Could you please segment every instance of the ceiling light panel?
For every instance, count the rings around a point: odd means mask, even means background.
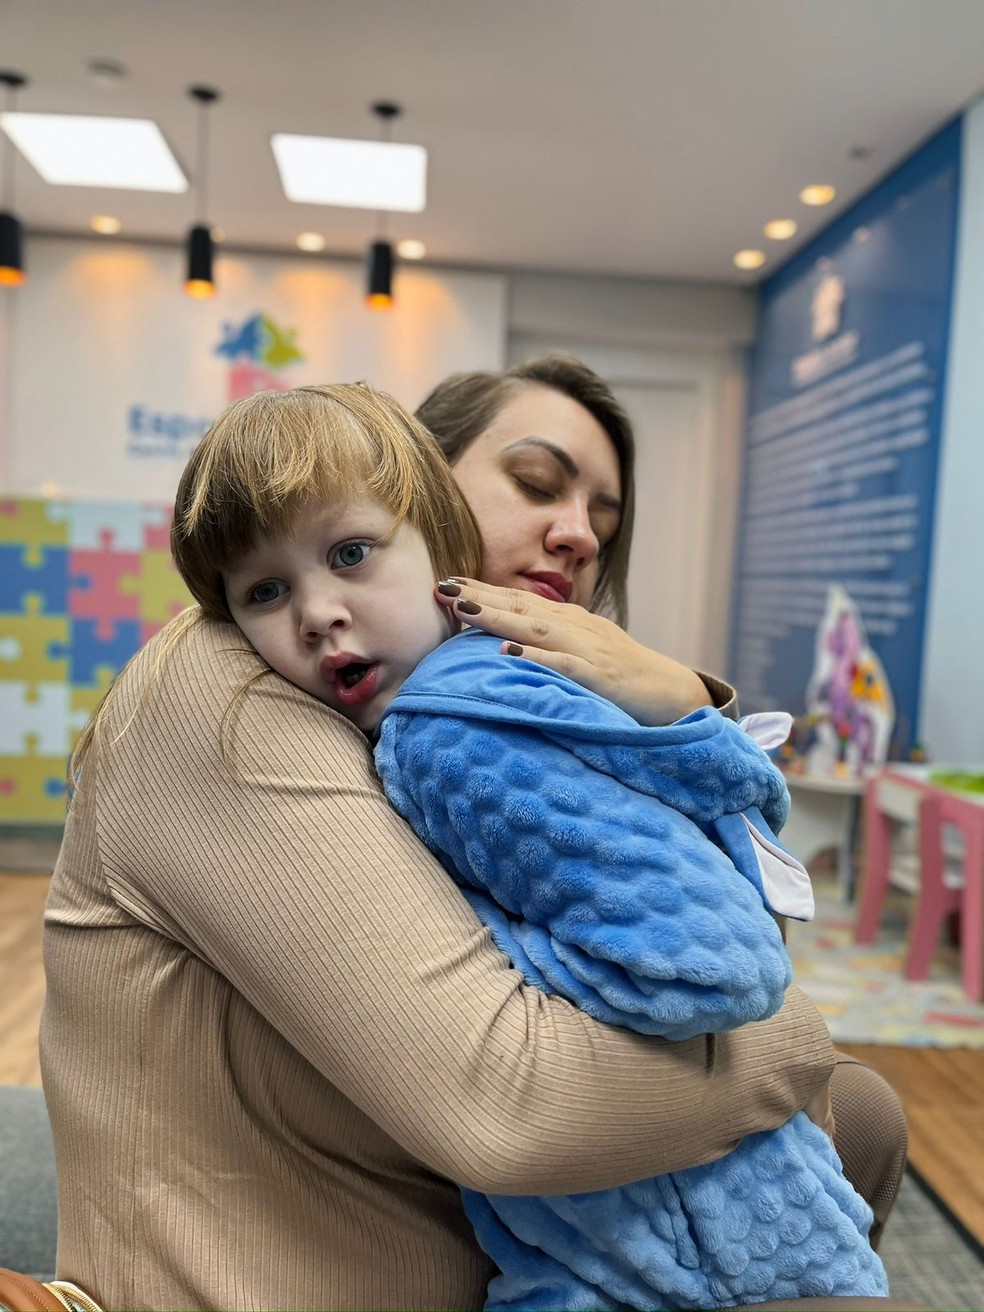
[[[419,213],[426,207],[426,149],[418,145],[280,134],[273,134],[271,142],[285,194],[290,201],[367,209]]]
[[[178,193],[186,192],[188,183],[155,122],[148,120],[52,114],[11,112],[0,115],[0,126],[46,182],[53,185],[71,185]]]

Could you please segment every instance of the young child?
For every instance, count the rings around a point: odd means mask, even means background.
[[[210,613],[226,612],[271,668],[376,738],[376,762],[389,797],[446,866],[498,943],[529,982],[605,1021],[672,1039],[725,1030],[777,1011],[790,979],[789,962],[771,912],[808,916],[813,906],[807,876],[774,840],[789,803],[782,778],[749,734],[707,707],[666,728],[642,727],[612,704],[536,663],[503,655],[500,641],[473,629],[451,638],[459,623],[434,597],[434,576],[479,572],[480,541],[475,523],[437,446],[394,401],[359,385],[262,394],[229,407],[193,454],[179,486],[172,538],[175,558],[192,592]],[[463,1196],[480,1242],[503,1272],[491,1284],[487,1307],[526,1309],[709,1307],[794,1297],[885,1294],[885,1273],[866,1240],[872,1214],[844,1178],[829,1138],[801,1113],[778,1130],[749,1136],[723,1161],[596,1194],[548,1198]]]

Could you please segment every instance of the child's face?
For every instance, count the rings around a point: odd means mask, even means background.
[[[363,731],[372,732],[385,709],[416,664],[450,635],[448,613],[434,601],[434,572],[424,540],[418,531],[404,521],[388,541],[381,541],[394,525],[391,512],[364,496],[344,504],[307,508],[298,515],[291,539],[264,538],[224,576],[231,615],[250,642],[269,665],[288,680],[346,716]]]

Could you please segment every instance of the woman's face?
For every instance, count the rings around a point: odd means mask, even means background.
[[[454,474],[477,519],[484,543],[484,580],[489,583],[531,591],[555,601],[569,601],[588,606],[599,574],[599,553],[617,530],[621,513],[621,488],[618,455],[604,428],[579,404],[565,394],[531,383],[515,393],[488,428],[469,445],[454,465]]]

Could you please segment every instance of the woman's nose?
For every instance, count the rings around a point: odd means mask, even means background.
[[[545,544],[548,551],[566,554],[573,559],[575,568],[593,562],[599,556],[599,543],[591,524],[586,506],[575,502],[556,507],[556,513],[545,536]]]

